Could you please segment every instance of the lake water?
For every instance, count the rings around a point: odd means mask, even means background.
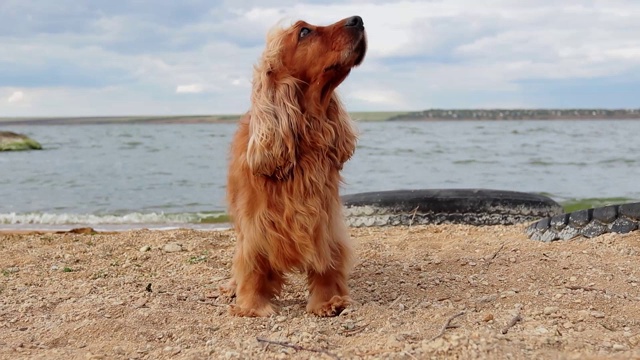
[[[138,224],[198,224],[225,210],[224,197],[228,148],[236,124],[104,124],[93,125],[6,126],[2,129],[26,134],[41,142],[46,150],[29,152],[0,152],[0,227],[31,227],[76,224],[101,225],[114,224],[121,228],[134,227]],[[369,122],[359,123],[360,137],[358,149],[353,159],[345,166],[343,194],[379,190],[430,188],[485,188],[544,193],[561,202],[586,199],[640,200],[640,121],[618,120],[586,121],[499,121]]]

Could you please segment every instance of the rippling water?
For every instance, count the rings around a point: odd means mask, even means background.
[[[3,129],[27,134],[40,141],[46,150],[33,152],[0,152],[0,224],[66,224],[195,223],[212,218],[224,209],[224,193],[228,147],[236,124],[109,124],[105,125],[39,126],[10,126]],[[376,122],[358,123],[361,134],[357,153],[344,169],[345,184],[343,193],[414,188],[487,188],[544,193],[561,202],[591,198],[640,201],[640,121],[526,121]]]

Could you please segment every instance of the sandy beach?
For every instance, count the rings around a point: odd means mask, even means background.
[[[349,282],[356,304],[334,318],[318,318],[305,313],[304,277],[294,275],[278,302],[280,314],[269,318],[238,318],[227,315],[227,305],[234,300],[221,296],[217,288],[228,279],[234,241],[233,230],[211,231],[184,230],[154,231],[145,230],[110,233],[39,233],[3,231],[0,236],[0,359],[101,359],[124,358],[137,359],[264,358],[325,359],[524,358],[567,359],[640,357],[640,231],[625,235],[609,234],[592,239],[578,239],[547,244],[526,239],[522,231],[525,225],[480,227],[453,225],[350,229],[360,257]]]

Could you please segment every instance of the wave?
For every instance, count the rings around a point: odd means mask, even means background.
[[[86,225],[121,224],[188,224],[211,223],[220,223],[228,221],[228,216],[223,213],[179,213],[175,214],[155,213],[143,213],[135,212],[124,214],[76,214],[64,213],[60,214],[54,213],[17,213],[0,213],[0,224],[9,225],[32,224],[61,225],[81,224]]]

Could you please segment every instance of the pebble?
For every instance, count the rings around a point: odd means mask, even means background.
[[[142,247],[141,247],[139,251],[142,252],[147,252],[151,250],[151,246],[147,245],[146,245]]]
[[[226,359],[237,358],[241,355],[239,353],[232,351],[226,351],[224,356],[225,358]]]
[[[574,324],[571,322],[570,321],[563,323],[562,327],[563,326],[566,329],[570,329],[574,327]]]
[[[177,252],[179,252],[183,250],[181,245],[178,243],[172,242],[164,245],[163,250],[168,253]]]
[[[625,345],[619,344],[614,344],[612,347],[613,350],[618,351],[623,351],[627,349]]]
[[[604,312],[596,311],[592,311],[591,313],[591,317],[592,316],[596,318],[603,318],[605,317],[605,313]]]
[[[144,297],[139,298],[141,299],[136,300],[133,304],[134,308],[141,308],[146,306],[148,299]]]
[[[175,355],[181,352],[181,348],[180,347],[176,347],[166,346],[163,350],[164,353],[169,353],[167,354]]]
[[[354,311],[353,308],[348,308],[344,310],[338,315],[341,316],[346,316],[350,314]]]
[[[488,322],[494,319],[494,315],[491,313],[486,314],[483,318],[482,321],[487,322]]]
[[[390,348],[395,348],[400,346],[402,344],[398,340],[395,334],[392,334],[391,336],[390,334],[387,340],[387,346]]]
[[[559,309],[558,307],[554,306],[549,306],[544,308],[543,312],[545,315],[549,315],[558,311]]]
[[[542,326],[539,326],[533,331],[537,334],[545,334],[549,333],[549,330]]]

